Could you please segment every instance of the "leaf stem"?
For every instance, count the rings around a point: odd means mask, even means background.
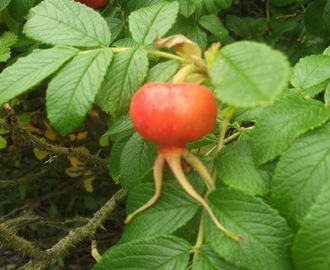
[[[185,62],[188,61],[184,58],[174,54],[165,52],[164,51],[156,50],[152,49],[144,48],[147,52],[148,53],[152,55],[168,59],[174,60],[178,60],[181,62]],[[111,47],[111,48],[114,53],[118,53],[126,51],[132,48],[128,47]]]
[[[173,54],[158,50],[148,49],[146,47],[146,51],[150,54],[161,57],[174,60],[178,60],[182,62],[186,62],[186,59],[177,55]]]
[[[222,122],[219,128],[219,135],[218,140],[215,151],[214,156],[214,160],[216,160],[216,159],[223,147],[225,141],[225,137],[228,125],[229,124],[232,117],[232,109],[225,114]],[[216,177],[216,173],[215,164],[213,165],[212,174],[212,178],[215,179]]]

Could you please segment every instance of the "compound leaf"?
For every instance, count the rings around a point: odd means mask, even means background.
[[[137,43],[147,45],[152,43],[154,39],[162,37],[171,27],[174,23],[179,10],[179,6],[178,2],[163,2],[139,9],[131,13],[129,17],[129,28],[133,38]]]
[[[322,102],[305,97],[299,93],[295,92],[287,92],[272,106],[264,109],[261,116],[257,119],[255,128],[251,133],[252,148],[255,161],[259,165],[272,160],[282,153],[297,137],[305,132],[318,126],[325,122],[330,116],[330,108],[325,106]]]
[[[156,157],[156,145],[143,139],[138,133],[135,133],[129,140],[122,152],[120,163],[121,173],[121,184],[129,190],[133,187],[139,184],[142,181],[139,181],[147,172],[151,170],[154,164]]]
[[[229,263],[222,258],[206,244],[203,244],[193,261],[192,270],[202,270],[200,269],[217,270],[219,269],[224,270],[240,270],[240,269],[233,265]]]
[[[276,51],[264,44],[246,41],[240,41],[226,46],[221,49],[212,64],[210,72],[211,79],[215,88],[214,92],[217,98],[224,102],[237,107],[253,107],[257,105],[268,105],[273,103],[275,99],[287,86],[289,77],[289,63],[285,56],[281,52]]]
[[[24,26],[23,32],[29,37],[44,43],[55,45],[65,45],[79,47],[94,47],[107,46],[110,44],[111,36],[109,28],[106,22],[100,14],[94,10],[82,4],[73,1],[53,0],[44,0],[37,6],[31,9],[27,21]]]
[[[111,248],[103,254],[102,259],[98,264],[93,267],[93,270],[124,269],[131,269],[133,268],[137,270],[160,269],[166,270],[169,269],[186,269],[189,259],[192,246],[184,240],[173,236],[162,236],[164,237],[152,238],[147,238],[134,241],[115,246]]]
[[[272,192],[272,200],[275,206],[293,227],[297,228],[321,191],[324,185],[329,182],[330,176],[330,169],[328,165],[330,162],[330,125],[326,124],[320,128],[307,132],[295,141],[282,155],[278,163],[273,179]]]
[[[59,71],[49,84],[46,97],[46,101],[48,117],[53,127],[62,134],[65,134],[80,125],[83,121],[86,115],[90,109],[104,77],[112,58],[112,53],[111,49],[107,48],[103,49],[92,50],[80,53],[76,56]]]
[[[24,93],[35,86],[56,71],[67,61],[76,55],[79,51],[73,48],[60,46],[57,46],[50,49],[41,50],[36,48],[32,53],[25,57],[20,58],[12,65],[3,70],[3,71],[0,75],[0,104],[3,104]]]
[[[262,200],[232,189],[218,189],[209,195],[209,203],[218,219],[222,223],[224,227],[245,238],[239,242],[234,241],[222,233],[205,213],[205,238],[209,246],[228,262],[233,264],[241,269],[258,269],[281,270],[291,269],[290,254],[290,250],[292,238],[292,234],[285,221],[276,210],[272,208]]]
[[[148,60],[146,50],[139,48],[133,48],[118,54],[114,55],[113,59],[97,97],[97,102],[102,109],[107,112],[116,117],[126,114],[128,110],[130,100],[134,93],[143,82],[146,76],[148,69]]]
[[[304,219],[302,225],[295,238],[293,245],[293,258],[297,270],[313,269],[316,270],[327,270],[330,266],[329,253],[330,255],[330,232],[329,228],[330,220],[330,182],[328,182],[320,192],[310,210]]]
[[[193,217],[199,207],[198,203],[187,194],[179,185],[176,181],[167,181],[162,184],[162,189],[161,196],[154,205],[135,216],[125,228],[120,242],[126,242],[136,239],[167,234],[171,233],[182,226]],[[149,183],[142,183],[130,190],[127,205],[127,214],[130,214],[147,202],[154,195],[154,183],[147,182]]]
[[[216,161],[216,166],[218,174],[221,180],[227,185],[243,191],[250,194],[255,195],[264,195],[268,192],[268,187],[267,182],[263,179],[256,166],[253,158],[251,146],[250,142],[246,140],[240,140],[229,145],[224,148]]]
[[[321,83],[330,78],[330,56],[322,54],[324,55],[311,55],[303,58],[294,66],[292,77],[291,75],[290,83],[299,90],[304,92],[306,94],[311,95],[316,94],[323,89]]]

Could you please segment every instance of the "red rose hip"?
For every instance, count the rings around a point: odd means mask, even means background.
[[[204,86],[188,83],[168,83],[157,82],[144,85],[135,93],[131,101],[130,108],[130,115],[133,125],[138,133],[143,137],[158,144],[158,156],[155,162],[154,169],[155,193],[149,201],[132,213],[128,215],[125,221],[127,223],[136,215],[153,205],[160,196],[163,174],[163,168],[166,161],[182,188],[204,208],[216,226],[220,230],[233,239],[239,241],[243,239],[241,237],[231,232],[222,226],[215,216],[212,210],[202,196],[196,192],[187,179],[181,166],[181,160],[182,158],[190,164],[199,174],[205,183],[210,193],[216,188],[213,180],[206,168],[200,160],[186,149],[185,144],[199,139],[203,136],[210,132],[215,124],[217,115],[217,105],[214,97],[210,90]]]
[[[184,147],[186,143],[194,141],[199,139],[211,131],[215,124],[217,115],[217,105],[214,97],[211,91],[204,86],[188,83],[175,84],[167,83],[150,83],[141,87],[135,94],[132,99],[130,107],[130,114],[132,122],[136,130],[146,139],[154,142],[159,145],[161,152],[163,148],[172,147]]]

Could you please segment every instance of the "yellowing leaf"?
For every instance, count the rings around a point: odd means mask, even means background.
[[[47,121],[44,120],[43,122],[46,128],[46,132],[45,130],[44,136],[48,139],[52,141],[57,141],[58,137],[57,134],[52,128]]]
[[[71,141],[75,141],[77,136],[75,135],[77,134],[73,134],[72,132],[72,134],[68,134],[68,136],[70,140]]]
[[[76,168],[70,167],[65,170],[65,171],[67,175],[73,178],[75,178],[81,175],[83,170],[83,168]]]
[[[38,160],[42,160],[48,156],[49,154],[48,152],[38,149],[40,148],[35,147],[33,150],[33,152],[35,156]]]
[[[87,171],[83,174],[87,177],[84,181],[84,186],[86,191],[89,192],[93,192],[93,187],[92,183],[95,178],[95,177],[92,171],[88,170],[90,171]]]
[[[77,140],[82,140],[87,138],[88,132],[89,131],[83,131],[85,132],[81,132],[77,134]]]
[[[220,43],[218,42],[214,43],[213,43],[204,54],[205,58],[206,61],[209,68],[209,70],[211,66],[213,61],[218,53],[220,47]]]
[[[155,38],[154,43],[157,47],[162,48],[172,48],[180,55],[189,57],[195,61],[197,60],[197,61],[201,59],[202,55],[200,47],[195,43],[183,35],[174,35],[161,39]]]
[[[26,127],[26,129],[32,133],[38,134],[41,135],[44,133],[38,128],[37,128],[30,124],[27,124]]]
[[[71,165],[71,167],[76,168],[80,168],[84,167],[85,164],[81,161],[76,158],[77,157],[68,156],[68,159]],[[86,147],[82,146],[81,147],[75,148],[77,150],[83,153],[88,154],[90,153],[88,149]]]

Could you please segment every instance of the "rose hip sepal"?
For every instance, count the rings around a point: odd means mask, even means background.
[[[236,240],[242,240],[241,237],[229,231],[222,226],[205,200],[196,192],[187,179],[181,166],[181,158],[188,162],[200,175],[210,192],[215,189],[215,185],[211,176],[201,161],[187,150],[185,144],[199,139],[211,131],[215,124],[217,116],[217,105],[214,97],[211,91],[204,86],[188,83],[170,83],[157,82],[145,84],[134,95],[131,101],[130,108],[130,116],[134,127],[139,134],[146,139],[158,144],[158,156],[154,165],[155,194],[147,203],[126,217],[125,223],[127,223],[137,214],[148,208],[156,202],[160,195],[163,175],[163,168],[166,161],[173,173],[184,190],[193,198],[202,205],[216,226],[228,236]]]

